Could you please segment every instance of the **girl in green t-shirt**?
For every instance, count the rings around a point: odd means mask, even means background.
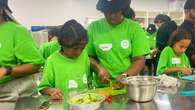
[[[69,20],[71,21],[66,22],[62,28],[61,29],[58,35],[58,41],[61,47],[60,51],[53,54],[48,58],[44,67],[42,79],[38,89],[43,94],[48,95],[51,99],[60,100],[58,99],[63,99],[64,95],[70,94],[69,93],[69,89],[74,88],[81,90],[84,90],[87,86],[87,76],[89,73],[90,67],[90,63],[88,55],[84,48],[88,41],[87,34],[87,33],[83,26],[74,20]]]
[[[191,41],[191,37],[189,33],[187,31],[183,30],[179,29],[181,30],[176,30],[171,36],[169,40],[169,46],[168,46],[165,48],[163,50],[160,56],[160,58],[157,69],[157,74],[159,75],[163,74],[167,74],[174,77],[180,77],[184,75],[188,75],[192,73],[192,71],[190,65],[189,60],[186,55],[185,52],[189,45],[190,45]]]

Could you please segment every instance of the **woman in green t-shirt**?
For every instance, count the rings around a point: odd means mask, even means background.
[[[191,37],[189,33],[187,31],[183,30],[179,29],[181,30],[176,30],[171,36],[169,42],[169,46],[168,46],[165,48],[163,50],[160,56],[160,58],[157,69],[157,73],[158,75],[165,74],[175,77],[180,77],[184,75],[188,75],[192,73],[192,71],[190,65],[189,60],[185,53],[186,49],[187,49],[191,42]]]
[[[94,79],[94,84],[97,87],[107,87],[109,81],[114,81],[120,82],[124,76],[133,76],[138,74],[144,65],[144,55],[149,54],[149,46],[146,38],[146,34],[139,24],[135,21],[125,18],[123,13],[126,8],[129,8],[130,0],[98,0],[96,8],[104,14],[104,17],[98,20],[93,22],[89,25],[88,30],[89,42],[87,46],[88,52],[91,58],[91,62],[94,72],[95,70]]]
[[[43,77],[39,86],[39,91],[43,94],[47,95],[52,99],[61,99],[65,96],[70,95],[68,94],[72,91],[69,91],[73,89],[79,92],[87,88],[87,82],[88,82],[87,78],[89,74],[90,68],[90,63],[88,55],[84,48],[88,41],[87,35],[87,31],[85,30],[83,26],[74,20],[69,20],[71,21],[67,21],[59,32],[58,37],[58,41],[61,47],[61,50],[53,54],[49,57],[48,58],[44,67],[43,73]]]

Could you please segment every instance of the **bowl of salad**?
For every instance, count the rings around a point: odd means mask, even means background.
[[[69,102],[72,109],[73,110],[95,110],[103,106],[103,104],[105,100],[105,96],[100,94],[92,93],[86,93],[84,94],[80,94],[72,97]]]

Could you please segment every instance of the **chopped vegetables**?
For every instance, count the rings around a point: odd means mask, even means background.
[[[109,80],[109,87],[114,90],[118,90],[122,88],[123,86],[117,83],[118,82],[113,82]]]
[[[89,104],[98,102],[102,100],[104,98],[102,97],[97,95],[91,94],[86,94],[85,96],[84,94],[82,98],[82,96],[80,97],[75,97],[71,99],[71,103],[74,104]]]
[[[109,103],[112,103],[112,95],[111,94],[106,97],[106,101]]]

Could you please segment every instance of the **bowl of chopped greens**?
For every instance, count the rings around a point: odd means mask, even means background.
[[[86,93],[84,94],[80,94],[72,97],[69,102],[72,109],[75,110],[95,110],[101,107],[101,105],[102,107],[105,100],[105,96],[100,94],[92,93]]]

